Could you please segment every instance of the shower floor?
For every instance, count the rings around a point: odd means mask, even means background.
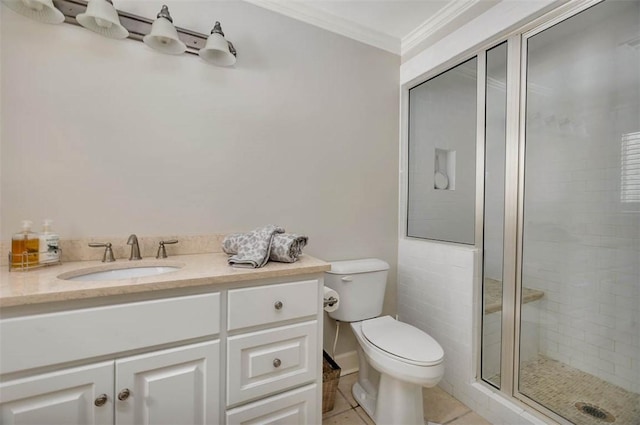
[[[640,394],[632,393],[589,374],[543,356],[523,364],[520,373],[520,392],[574,423],[581,425],[605,425],[610,422],[595,418],[578,410],[574,404],[581,402],[592,405],[611,414],[616,419],[612,424],[629,425],[640,425]]]

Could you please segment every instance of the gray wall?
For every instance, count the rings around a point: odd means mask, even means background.
[[[328,260],[378,256],[392,264],[386,310],[395,313],[395,268],[397,252],[399,57],[243,2],[208,2],[184,1],[170,6],[176,25],[206,34],[216,19],[239,51],[236,68],[226,69],[210,65],[191,55],[176,57],[161,54],[136,41],[106,39],[74,25],[43,25],[1,8],[1,239],[6,244],[25,217],[36,221],[36,229],[43,218],[51,218],[62,238],[105,236],[224,233],[248,230],[267,223],[277,223],[289,231],[307,234],[311,238],[306,253]],[[161,3],[116,1],[116,8],[153,18]]]

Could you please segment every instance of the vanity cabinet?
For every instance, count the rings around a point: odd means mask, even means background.
[[[263,423],[316,423],[320,417],[320,406],[317,401],[321,398],[320,387],[317,383],[320,379],[321,328],[318,314],[321,313],[319,291],[322,287],[319,281],[315,279],[230,290],[228,296],[227,378],[226,395],[227,405],[226,424]]]
[[[314,273],[296,277],[261,279],[152,293],[148,299],[140,295],[116,297],[113,302],[102,299],[6,309],[0,312],[0,424],[137,424],[207,424],[278,423],[315,424],[321,421],[322,274]]]
[[[220,292],[81,308],[73,308],[49,313],[21,314],[0,320],[0,371],[5,375],[26,373],[27,377],[0,381],[0,416],[2,424],[161,424],[182,423],[205,424],[216,423],[219,415],[220,325]],[[197,344],[189,344],[167,349],[149,348],[162,344],[177,345],[194,338],[205,337],[212,340]],[[55,369],[51,372],[28,374],[40,369]],[[63,366],[72,363],[90,363],[79,367]],[[138,355],[124,355],[132,351],[147,351]],[[111,359],[91,364],[96,357]]]
[[[3,424],[79,424],[129,425],[138,424],[203,424],[216,423],[218,413],[219,341],[197,344],[73,368],[33,376],[8,382],[1,387],[0,419]]]

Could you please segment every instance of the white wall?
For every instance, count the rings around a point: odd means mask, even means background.
[[[389,53],[239,1],[206,2],[185,0],[169,6],[176,25],[207,34],[216,19],[221,21],[226,35],[238,49],[238,63],[231,69],[210,66],[191,54],[178,57],[161,54],[134,40],[108,40],[77,26],[39,24],[1,7],[1,202],[0,237],[5,244],[20,227],[20,219],[29,218],[39,223],[44,217],[55,219],[54,229],[64,238],[117,237],[111,242],[124,244],[128,235],[207,234],[246,231],[270,222],[311,237],[305,252],[327,260],[380,257],[392,265],[385,309],[395,313],[395,281],[398,181],[398,101],[399,57]],[[115,1],[117,8],[148,17],[155,16],[161,3]],[[337,351],[356,349],[352,344]]]

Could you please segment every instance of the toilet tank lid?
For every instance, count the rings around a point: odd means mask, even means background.
[[[366,259],[348,260],[331,262],[331,270],[326,272],[332,274],[351,274],[372,272],[389,270],[389,264],[382,260],[373,258],[368,258]]]

